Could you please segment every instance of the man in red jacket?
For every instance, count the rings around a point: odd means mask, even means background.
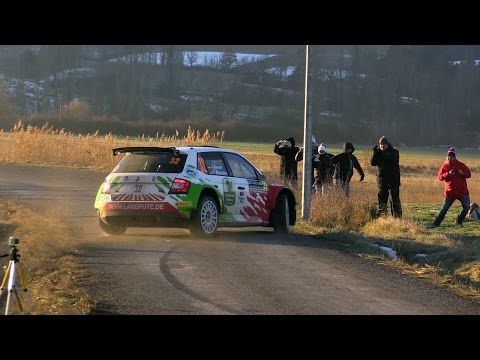
[[[460,200],[463,209],[456,219],[456,224],[462,227],[462,223],[469,209],[470,205],[469,191],[468,191],[466,179],[471,177],[471,173],[468,167],[463,163],[457,160],[455,152],[455,148],[451,147],[447,153],[447,158],[438,173],[438,177],[439,181],[444,181],[445,195],[443,206],[433,223],[427,227],[434,228],[439,226],[443,220],[447,212],[455,200]]]

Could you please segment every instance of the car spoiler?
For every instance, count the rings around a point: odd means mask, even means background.
[[[179,150],[174,147],[163,148],[161,147],[124,147],[120,148],[116,148],[112,149],[113,155],[114,156],[115,156],[122,153],[141,153],[145,154],[150,153],[167,153],[178,154]]]
[[[205,147],[216,148],[220,148],[219,146],[211,145],[187,145],[187,147]]]

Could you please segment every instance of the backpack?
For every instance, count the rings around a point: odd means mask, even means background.
[[[467,214],[467,218],[471,220],[472,221],[480,221],[480,208],[478,204],[476,203],[471,203],[470,208]]]

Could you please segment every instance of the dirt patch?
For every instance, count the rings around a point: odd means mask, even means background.
[[[0,255],[11,253],[8,243],[9,236],[14,236],[20,239],[18,250],[20,257],[20,265],[24,273],[26,283],[32,302],[32,314],[86,314],[90,312],[92,304],[87,294],[82,288],[81,283],[86,276],[86,272],[75,258],[76,247],[72,240],[74,236],[69,228],[57,220],[43,216],[24,206],[7,199],[0,199]],[[0,258],[0,265],[5,266],[2,279],[11,256]],[[19,309],[14,299],[12,313],[19,313]],[[3,308],[6,296],[6,289],[4,289],[1,297]]]

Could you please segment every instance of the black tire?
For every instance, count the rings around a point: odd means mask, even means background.
[[[98,220],[100,227],[102,231],[109,235],[120,235],[124,234],[127,229],[127,226],[120,226],[112,225],[105,223],[98,215]]]
[[[275,233],[280,233],[285,234],[289,232],[290,216],[289,206],[288,202],[287,195],[283,193],[278,196],[272,218],[272,226]]]
[[[218,228],[219,211],[219,207],[215,199],[210,196],[203,196],[200,200],[197,209],[193,215],[191,219],[191,224],[190,229],[192,233],[197,236],[206,237],[210,237],[214,236]]]

